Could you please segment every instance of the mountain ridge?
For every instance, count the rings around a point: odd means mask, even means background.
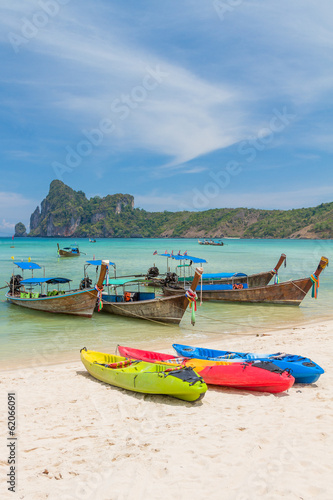
[[[15,226],[15,236],[44,237],[107,237],[111,238],[128,237],[152,237],[217,238],[230,237],[253,238],[294,238],[325,239],[333,237],[333,202],[327,203],[314,207],[286,210],[270,210],[246,208],[219,208],[196,212],[185,211],[177,212],[151,212],[138,208],[134,208],[134,199],[132,195],[119,193],[102,197],[96,196],[88,200],[84,192],[74,190],[59,180],[53,180],[50,185],[49,193],[31,215],[29,235],[21,222]]]

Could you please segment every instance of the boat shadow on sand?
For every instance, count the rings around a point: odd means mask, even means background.
[[[181,400],[171,396],[166,395],[150,394],[146,394],[132,391],[108,384],[92,377],[89,373],[83,370],[77,370],[76,373],[77,375],[82,376],[97,384],[105,387],[110,390],[114,390],[127,395],[137,400],[141,400],[150,402],[158,404],[162,404],[170,406],[185,406],[191,408],[194,406],[201,406],[203,403],[202,399],[192,402]]]
[[[281,398],[282,397],[287,397],[289,396],[288,391],[286,391],[278,393],[274,393],[257,391],[241,389],[231,388],[233,387],[227,387],[208,385],[208,391],[213,392],[228,394],[233,394],[242,396],[246,396],[265,397],[272,396]]]

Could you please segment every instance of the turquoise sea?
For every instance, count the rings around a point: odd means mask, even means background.
[[[4,296],[7,289],[0,290],[0,361],[3,368],[44,365],[60,361],[79,360],[79,349],[84,346],[91,349],[113,352],[117,344],[149,347],[157,349],[176,342],[199,344],[204,345],[206,339],[220,339],[221,348],[228,348],[228,335],[257,335],[275,328],[278,342],[278,328],[291,327],[309,321],[318,321],[323,317],[333,317],[333,292],[332,267],[327,267],[321,275],[318,299],[312,299],[310,291],[299,307],[270,305],[205,303],[197,309],[195,327],[191,326],[189,311],[185,314],[180,326],[166,326],[141,320],[123,318],[96,312],[91,319],[29,311],[7,303]],[[16,260],[31,260],[46,268],[46,276],[58,276],[71,278],[75,287],[83,276],[83,266],[87,259],[108,259],[117,264],[117,275],[137,274],[144,273],[155,263],[162,273],[166,271],[166,258],[152,255],[156,249],[159,253],[185,251],[190,255],[206,258],[207,262],[204,266],[205,272],[244,272],[249,274],[274,268],[281,253],[287,254],[287,268],[282,267],[279,272],[280,280],[305,277],[314,272],[322,255],[333,259],[333,240],[248,240],[226,239],[224,247],[202,246],[195,239],[100,239],[91,244],[88,239],[60,239],[24,238],[18,239],[0,238],[0,286],[5,286],[13,271],[12,255]],[[56,243],[63,247],[76,242],[86,255],[71,259],[58,259]],[[246,350],[246,336],[244,340],[244,350]],[[25,278],[31,274],[26,272]]]

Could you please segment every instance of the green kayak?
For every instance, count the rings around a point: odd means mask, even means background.
[[[159,394],[172,396],[179,399],[192,402],[203,398],[206,391],[207,387],[203,380],[192,368],[188,367],[175,368],[165,365],[138,361],[110,354],[92,351],[88,350],[84,347],[81,351],[81,360],[90,375],[103,382],[132,391],[148,394]]]

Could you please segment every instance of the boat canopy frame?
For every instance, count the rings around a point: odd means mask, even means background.
[[[39,285],[41,288],[41,295],[47,294],[49,285],[57,285],[57,291],[60,292],[60,284],[68,284],[69,286],[68,292],[71,292],[70,285],[71,279],[59,277],[45,277],[45,266],[41,266],[36,263],[32,262],[23,262],[13,262],[17,267],[22,270],[22,280],[20,280],[20,285],[24,287],[24,291],[27,286],[27,290],[31,292],[35,286]],[[34,270],[43,268],[43,277],[34,277]],[[31,277],[24,279],[24,273],[25,269],[31,271]],[[14,290],[15,288],[14,279],[13,279],[13,283],[10,289],[13,296],[15,295]],[[15,266],[12,273],[13,278],[14,278],[15,274]],[[42,290],[44,286],[46,286],[46,290]]]
[[[89,278],[87,269],[88,271],[89,266],[95,266],[96,268],[96,283],[99,272],[99,266],[101,266],[103,260],[95,259],[92,260],[87,261],[84,265],[84,278]],[[106,278],[106,284],[108,283],[109,279],[109,267],[112,266],[113,270],[114,278],[116,278],[116,264],[110,261],[108,261],[107,271]]]
[[[169,265],[169,258],[170,258],[176,261],[180,261],[180,264],[176,267],[181,269],[180,270],[181,272],[182,268],[184,271],[184,275],[182,278],[182,273],[180,272],[180,276],[178,277],[183,279],[181,280],[185,281],[186,277],[186,268],[188,268],[189,272],[188,279],[190,276],[190,269],[192,269],[192,264],[201,264],[201,267],[204,263],[208,263],[206,259],[196,257],[187,255],[188,254],[182,254],[184,255],[178,254],[174,255],[172,251],[171,253],[158,254],[156,255],[162,256],[167,258],[167,272],[171,272],[171,268]],[[190,263],[186,265],[186,261],[190,261]]]
[[[119,278],[109,279],[107,285],[107,293],[104,292],[103,295],[119,297],[125,297],[126,287],[129,286],[137,285],[137,292],[129,291],[129,293],[137,293],[139,294],[143,292],[140,288],[140,284],[146,286],[144,278],[138,277],[136,278],[130,277],[126,278]],[[155,286],[154,288],[154,292],[150,292],[156,299]],[[121,293],[117,293],[119,289],[121,289]],[[148,291],[144,293],[149,293]],[[105,299],[102,300],[105,301]]]

